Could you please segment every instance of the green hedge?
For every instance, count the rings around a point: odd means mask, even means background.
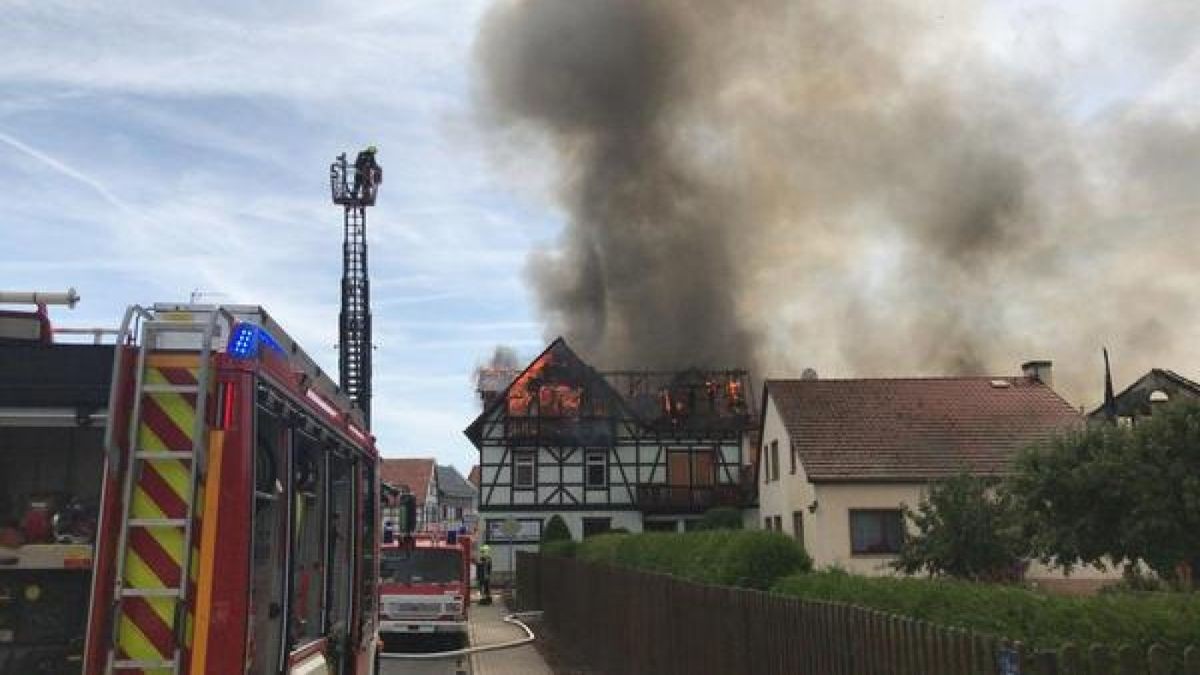
[[[843,572],[788,575],[773,586],[773,591],[809,599],[839,602],[878,609],[943,625],[955,626],[1020,641],[1038,648],[1056,648],[1069,641],[1085,645],[1095,642],[1115,646],[1128,643],[1143,649],[1156,642],[1177,651],[1189,644],[1200,644],[1200,594],[1144,593],[1114,593],[1088,597],[1049,596],[1016,586],[908,578],[872,578],[849,575]]]
[[[660,572],[704,583],[762,589],[767,589],[780,577],[791,573],[810,571],[812,567],[811,559],[792,538],[776,533],[757,531],[720,530],[679,534],[669,533],[651,533],[632,535],[605,535],[590,538],[578,544],[574,553],[580,559]]]

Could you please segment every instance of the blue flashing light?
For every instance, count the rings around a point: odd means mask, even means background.
[[[250,323],[243,322],[237,324],[231,334],[227,346],[227,353],[234,358],[244,359],[257,357],[261,346],[263,345],[281,354],[285,354],[284,350],[277,340],[261,327]]]

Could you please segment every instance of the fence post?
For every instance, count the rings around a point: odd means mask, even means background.
[[[1083,671],[1079,649],[1073,642],[1066,642],[1059,650],[1059,666],[1060,672],[1064,675],[1083,675]]]
[[[1093,643],[1088,649],[1089,673],[1092,675],[1110,675],[1115,672],[1115,662],[1112,657],[1110,652],[1104,645],[1097,643]]]
[[[1171,675],[1172,669],[1171,659],[1166,649],[1161,644],[1152,644],[1148,651],[1147,656],[1150,675]]]
[[[1200,675],[1200,648],[1194,645],[1190,645],[1183,651],[1184,671],[1185,675]]]
[[[1142,669],[1140,656],[1131,645],[1126,644],[1118,648],[1117,653],[1117,658],[1120,675],[1139,675]]]

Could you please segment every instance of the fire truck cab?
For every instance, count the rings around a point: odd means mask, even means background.
[[[0,313],[0,675],[67,674],[102,675],[369,675],[374,669],[378,614],[379,456],[360,413],[294,341],[258,306],[162,305],[130,308],[111,345],[62,344],[52,339],[45,311]]]
[[[425,533],[404,536],[391,543],[385,542],[381,549],[380,592],[380,633],[386,644],[396,642],[405,637],[444,639],[459,647],[466,644],[470,593],[471,539],[451,532],[441,536]]]

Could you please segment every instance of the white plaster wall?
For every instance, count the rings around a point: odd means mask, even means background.
[[[642,532],[642,513],[635,511],[598,511],[577,511],[561,512],[557,514],[564,520],[573,539],[578,540],[583,538],[583,518],[611,518],[611,528],[623,528],[632,533]],[[510,548],[520,551],[535,551],[539,548],[537,543],[509,545],[503,542],[491,541],[486,543],[490,546],[493,558],[493,571],[506,573],[510,571]],[[480,514],[481,531],[486,531],[486,521],[493,519],[541,519],[543,531],[546,523],[555,513],[540,511],[521,511],[501,512],[491,511]]]
[[[814,486],[809,482],[803,465],[797,457],[796,473],[791,473],[791,439],[773,400],[768,391],[762,433],[762,444],[768,449],[759,448],[761,465],[758,477],[759,505],[755,528],[764,530],[764,520],[769,517],[780,516],[784,533],[794,536],[792,512],[800,511],[804,512],[804,548],[811,553],[816,542],[814,530],[810,526],[812,517],[807,508],[815,498]],[[779,441],[780,480],[763,483],[766,468],[765,464],[770,454],[769,447],[772,441]]]
[[[868,575],[883,575],[895,573],[886,565],[896,556],[875,554],[867,555],[852,555],[849,514],[851,509],[894,509],[906,505],[915,508],[925,494],[926,485],[921,483],[907,484],[832,484],[822,483],[815,486],[814,496],[819,506],[814,513],[805,512],[806,547],[817,568],[835,565],[851,572]]]

